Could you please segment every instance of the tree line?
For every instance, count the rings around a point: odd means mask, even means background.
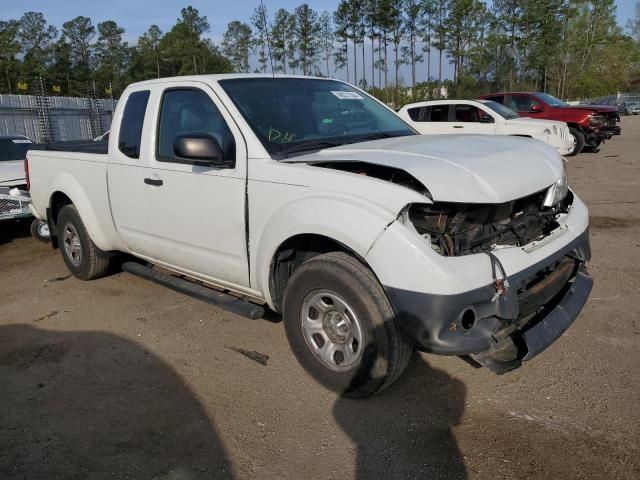
[[[271,19],[263,6],[257,7],[248,22],[232,21],[224,36],[223,51],[231,60],[236,71],[248,72],[250,53],[258,54],[258,71],[268,71],[266,48],[269,37],[275,71],[330,76],[339,70],[352,83],[368,90],[394,104],[400,104],[408,98],[430,98],[445,94],[470,97],[491,90],[543,90],[564,98],[578,98],[605,94],[627,89],[640,80],[640,6],[626,33],[616,23],[616,6],[614,0],[342,0],[334,12],[317,13],[305,3],[291,11],[277,9]],[[402,65],[409,73],[407,78],[401,78]]]
[[[94,83],[118,96],[128,82],[149,78],[186,74],[258,71],[342,77],[396,106],[410,99],[435,98],[443,95],[469,97],[495,90],[544,90],[566,99],[590,97],[630,89],[640,82],[640,6],[636,18],[630,21],[626,32],[617,25],[615,0],[341,0],[335,11],[318,12],[305,3],[291,10],[281,8],[271,12],[260,3],[248,19],[230,21],[218,47],[205,35],[211,30],[207,18],[191,7],[184,8],[174,26],[166,33],[154,24],[132,46],[123,41],[124,29],[111,20],[93,25],[90,18],[81,16],[64,23],[60,31],[47,23],[42,13],[28,11],[18,20],[0,21],[0,69],[6,78],[0,82],[0,92],[11,92],[39,76],[62,94],[81,94]]]
[[[41,79],[46,93],[77,96],[85,96],[95,92],[98,96],[113,95],[116,99],[128,83],[151,78],[180,75],[230,72],[234,70],[228,59],[221,54],[218,47],[209,39],[203,36],[211,29],[207,17],[200,14],[197,9],[190,6],[181,10],[179,18],[169,31],[163,33],[157,25],[153,25],[139,37],[135,45],[129,45],[123,38],[125,30],[112,19],[95,25],[89,17],[79,16],[64,23],[61,29],[49,24],[41,12],[26,12],[20,19],[0,21],[0,93],[37,93]]]

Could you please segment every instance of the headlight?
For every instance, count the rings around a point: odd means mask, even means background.
[[[606,123],[606,120],[604,116],[598,115],[594,114],[590,115],[590,124],[591,126],[595,126],[602,125]]]
[[[551,207],[561,202],[566,196],[568,192],[568,185],[567,162],[563,157],[563,170],[561,178],[549,188],[543,204],[544,207]]]

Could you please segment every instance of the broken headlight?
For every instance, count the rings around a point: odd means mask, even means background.
[[[545,197],[543,204],[544,207],[551,207],[561,202],[566,196],[568,192],[568,185],[567,162],[563,157],[563,169],[562,174],[560,179],[549,188]]]

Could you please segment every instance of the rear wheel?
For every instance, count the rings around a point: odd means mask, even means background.
[[[585,144],[585,137],[583,133],[579,130],[570,126],[569,130],[572,137],[574,141],[574,149],[569,155],[573,156],[581,153],[584,148]]]
[[[110,263],[110,256],[98,248],[90,238],[82,221],[74,205],[66,205],[60,211],[57,221],[57,227],[58,239],[62,256],[68,268],[75,277],[84,280],[90,280],[102,276],[108,271]]]
[[[288,339],[293,351],[304,368],[323,385],[348,397],[366,397],[382,390],[394,382],[406,368],[413,350],[404,340],[395,322],[393,312],[379,283],[371,271],[354,258],[342,252],[333,252],[314,257],[301,265],[292,275],[285,290],[283,306],[283,316]]]

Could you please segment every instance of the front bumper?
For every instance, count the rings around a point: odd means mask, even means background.
[[[607,133],[613,135],[621,135],[621,127],[616,125],[614,126],[608,126],[603,128],[602,130]]]
[[[441,295],[407,291],[385,287],[399,324],[405,336],[421,350],[444,355],[471,355],[478,362],[500,373],[516,368],[524,361],[531,359],[555,341],[577,317],[588,297],[592,286],[592,280],[586,272],[584,264],[590,257],[589,237],[587,229],[583,234],[551,256],[509,277],[510,289],[492,302],[496,290],[493,284],[454,295]],[[563,261],[573,262],[569,274],[541,288],[532,285],[532,280],[547,270],[551,269]],[[469,325],[469,317],[472,313],[473,323]],[[535,290],[535,295],[528,293]]]
[[[497,372],[504,372],[518,367],[523,361],[531,359],[554,341],[576,318],[590,293],[592,282],[585,269],[585,264],[591,257],[588,227],[588,212],[583,202],[575,195],[572,208],[561,222],[562,226],[542,240],[523,247],[498,248],[493,251],[504,266],[511,287],[494,300],[496,290],[492,281],[490,257],[481,253],[457,257],[443,257],[433,251],[426,241],[396,222],[381,235],[365,258],[378,277],[384,288],[405,338],[421,350],[442,355],[472,356],[478,362]]]
[[[591,132],[586,135],[586,144],[592,147],[597,147],[601,144],[610,139],[611,139],[614,134],[606,128],[605,128]],[[620,135],[620,131],[616,134]],[[621,127],[617,127],[618,129]]]

